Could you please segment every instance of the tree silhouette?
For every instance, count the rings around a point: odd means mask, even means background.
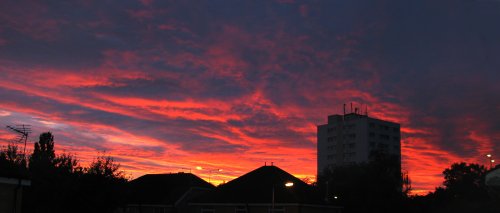
[[[9,144],[6,148],[0,150],[0,176],[14,177],[19,178],[24,178],[28,176],[26,161],[24,155],[19,153],[18,146]]]
[[[124,176],[124,173],[120,169],[120,165],[114,162],[113,158],[106,156],[100,156],[95,160],[93,161],[89,167],[85,169],[85,173],[81,177],[79,184],[80,199],[86,203],[85,208],[81,208],[82,212],[111,212],[119,206],[125,205],[126,194],[125,187],[127,180]]]
[[[119,205],[123,204],[125,194],[124,191],[126,180],[123,174],[120,170],[120,165],[114,162],[111,157],[100,156],[86,168],[79,166],[77,158],[70,154],[64,154],[56,155],[55,148],[54,137],[51,132],[41,133],[38,142],[35,143],[33,152],[29,159],[29,169],[32,179],[32,184],[25,195],[24,203],[25,205],[24,212],[46,213],[71,212],[111,212]]]
[[[118,169],[120,169],[120,164],[116,164],[112,158],[108,156],[98,156],[97,159],[92,162],[87,171],[87,174],[91,175],[100,176],[107,179],[125,179],[124,177],[124,173]]]
[[[47,172],[51,170],[55,166],[54,161],[55,157],[54,144],[54,137],[51,132],[48,132],[40,134],[39,141],[34,144],[34,150],[29,160],[29,165],[30,171],[37,173],[42,172]]]
[[[81,173],[83,172],[83,168],[79,166],[78,161],[74,155],[63,153],[55,158],[53,162],[56,169],[61,173],[71,174],[72,173]]]
[[[318,186],[327,199],[335,204],[345,206],[345,212],[383,212],[402,211],[406,200],[407,194],[411,188],[410,181],[408,177],[402,174],[398,156],[384,155],[383,153],[373,154],[371,162],[365,163],[333,167],[324,171],[323,176],[318,177]],[[406,181],[406,186],[403,182]]]
[[[26,194],[26,201],[28,204],[26,210],[33,212],[39,212],[43,213],[47,212],[58,212],[60,200],[59,199],[62,190],[61,186],[65,185],[64,180],[66,178],[57,173],[55,159],[56,159],[54,147],[54,136],[49,132],[40,134],[39,141],[34,143],[34,150],[29,159],[29,169],[32,179],[32,183]]]
[[[498,212],[498,208],[488,195],[484,183],[485,176],[487,171],[486,167],[478,164],[468,164],[464,162],[459,163],[455,163],[443,171],[444,178],[443,187],[437,187],[435,191],[425,196],[417,196],[412,198],[412,212],[475,212],[489,213]]]
[[[38,141],[34,145],[34,152],[28,157],[28,167],[24,154],[19,153],[18,147],[14,145],[10,145],[0,150],[0,176],[20,178],[27,178],[31,180],[31,186],[27,188],[23,195],[23,212],[46,213],[71,212],[93,212],[102,213],[112,212],[119,206],[124,206],[126,193],[125,186],[128,180],[120,169],[120,164],[116,163],[110,156],[100,155],[87,167],[80,167],[78,160],[74,155],[64,153],[57,156],[55,150],[54,136],[51,132],[41,133]]]
[[[443,171],[444,176],[444,180],[443,184],[446,190],[452,198],[477,199],[485,199],[487,196],[487,192],[485,188],[484,181],[487,170],[484,166],[477,164],[467,164],[464,162],[452,164],[450,168],[448,168]]]

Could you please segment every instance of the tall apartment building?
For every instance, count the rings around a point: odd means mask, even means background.
[[[332,115],[328,116],[328,123],[317,126],[317,158],[318,174],[321,174],[325,168],[345,165],[357,163],[361,163],[370,161],[371,157],[374,153],[382,153],[392,155],[396,155],[401,162],[400,128],[400,124],[396,123],[368,117],[367,113],[360,115],[357,111],[342,115]]]

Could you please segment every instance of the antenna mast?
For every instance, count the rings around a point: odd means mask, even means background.
[[[27,156],[26,155],[26,149],[27,141],[28,137],[31,132],[31,125],[28,125],[22,124],[20,125],[16,125],[15,127],[7,125],[6,127],[11,130],[17,133],[18,135],[17,141],[18,143],[23,141],[24,139],[23,157]]]

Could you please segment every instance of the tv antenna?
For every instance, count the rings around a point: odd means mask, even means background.
[[[31,132],[31,125],[30,125],[20,124],[22,125],[11,126],[7,125],[7,128],[17,133],[18,135],[17,139],[16,137],[16,142],[19,143],[24,141],[23,155],[26,156],[26,146],[28,137]]]

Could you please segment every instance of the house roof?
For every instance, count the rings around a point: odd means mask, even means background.
[[[133,180],[129,183],[129,187],[131,194],[131,199],[129,203],[142,204],[157,204],[172,205],[182,197],[187,192],[192,188],[198,188],[211,189],[215,187],[213,185],[190,173],[174,173],[172,174],[148,174]]]
[[[485,182],[487,186],[493,186],[500,187],[500,167],[496,169],[491,171],[486,175]]]
[[[198,198],[191,201],[192,204],[199,203],[257,203],[272,203],[273,187],[274,189],[274,199],[276,204],[281,203],[290,203],[319,204],[323,203],[321,197],[316,192],[313,187],[307,184],[283,170],[275,166],[263,166],[252,171],[244,175],[218,187],[214,190]],[[293,182],[293,187],[287,187],[284,185],[288,182]]]

